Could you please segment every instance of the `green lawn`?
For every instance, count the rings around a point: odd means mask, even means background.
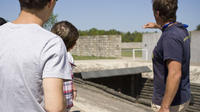
[[[73,58],[76,60],[90,60],[105,59],[116,59],[118,58],[112,57],[103,57],[89,56],[81,56],[73,55]],[[122,57],[133,57],[133,54],[132,49],[122,49],[121,52]],[[138,58],[142,57],[142,51],[136,51],[135,54],[136,58]]]
[[[81,56],[73,55],[73,58],[76,60],[90,60],[103,59],[115,59],[117,58],[111,57],[103,57],[89,56]]]
[[[133,55],[132,49],[122,49],[121,52],[122,57],[132,57]],[[142,51],[136,51],[135,54],[136,57],[142,57]]]

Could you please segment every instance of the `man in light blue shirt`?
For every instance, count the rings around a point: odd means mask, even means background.
[[[58,36],[46,30],[41,27],[48,19],[51,14],[56,3],[56,0],[19,0],[21,8],[21,11],[19,16],[15,21],[6,23],[0,27],[0,80],[0,111],[3,112],[62,112],[65,107],[63,92],[63,80],[71,80],[71,75],[69,71],[69,67],[68,60],[66,54],[67,50],[61,38]]]

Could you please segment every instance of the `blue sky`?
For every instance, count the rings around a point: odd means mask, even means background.
[[[153,15],[152,8],[151,0],[58,0],[55,8],[54,13],[58,14],[58,20],[67,20],[73,23],[78,29],[85,30],[95,27],[95,28],[107,30],[112,29],[116,29],[120,31],[126,32],[128,31],[132,32],[137,30],[138,31],[155,31],[153,30],[147,30],[142,28],[143,24],[150,22],[155,22]],[[179,0],[179,8],[177,14],[178,21],[189,24],[189,30],[194,30],[199,23],[200,25],[200,0]],[[18,0],[1,0],[0,7],[0,16],[5,18],[11,21],[17,18],[20,11],[19,6]]]

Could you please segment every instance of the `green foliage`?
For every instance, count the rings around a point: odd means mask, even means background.
[[[123,33],[122,36],[122,42],[142,42],[142,33],[136,31],[132,33],[131,32]]]
[[[48,20],[43,26],[44,28],[50,31],[53,26],[57,21],[57,19],[58,15],[56,14],[54,14],[52,13]]]
[[[122,33],[118,31],[113,29],[108,31],[103,30],[99,30],[95,28],[92,28],[92,29],[84,31],[82,31],[80,30],[79,32],[81,36],[85,36],[90,35],[88,36],[101,35],[119,35]]]
[[[103,30],[99,30],[95,28],[92,28],[92,29],[84,31],[79,30],[81,31],[79,31],[81,37],[82,36],[87,36],[87,35],[91,36],[98,35],[121,35],[122,37],[122,42],[142,42],[142,33],[136,31],[132,33],[130,32],[125,33],[118,31],[114,29],[112,29],[107,31]]]
[[[200,24],[198,25],[196,30],[199,31],[200,31]]]

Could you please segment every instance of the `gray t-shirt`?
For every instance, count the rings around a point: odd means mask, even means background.
[[[45,112],[43,105],[43,98],[42,79],[50,77],[55,78],[59,78],[69,80],[71,80],[71,73],[70,75],[68,60],[66,54],[66,48],[61,38],[54,34],[50,32],[45,30],[38,25],[34,24],[19,24],[7,23],[0,27],[0,112]]]

